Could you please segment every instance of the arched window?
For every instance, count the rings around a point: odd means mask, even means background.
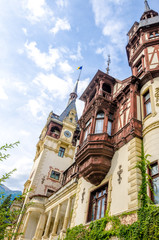
[[[105,83],[104,83],[102,87],[103,91],[110,93],[111,93],[111,87]]]
[[[55,126],[51,128],[51,132],[57,134],[55,135],[60,135],[60,131],[58,127]]]
[[[97,113],[96,120],[95,130],[95,134],[99,133],[103,133],[103,129],[104,119],[104,113],[105,112],[101,111]]]

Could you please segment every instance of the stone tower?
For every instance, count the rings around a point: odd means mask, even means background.
[[[63,171],[69,167],[73,162],[73,156],[74,158],[76,144],[79,133],[79,129],[77,123],[78,118],[77,117],[76,105],[75,104],[77,96],[77,91],[78,81],[77,81],[74,89],[70,96],[67,106],[60,116],[59,116],[52,112],[49,115],[45,126],[42,131],[37,144],[36,149],[36,154],[31,172],[29,178],[25,184],[24,193],[28,189],[32,189],[28,196],[36,195],[49,196],[54,192],[61,187],[62,181],[62,175]]]
[[[147,1],[145,0],[145,10],[140,19],[140,22],[135,22],[134,24],[128,33],[129,39],[128,44],[126,48],[128,57],[128,61],[134,75],[139,78],[140,102],[137,103],[141,105],[141,116],[143,132],[142,135],[143,137],[144,149],[146,153],[151,155],[150,159],[151,163],[151,170],[148,171],[152,178],[152,186],[156,195],[153,195],[150,190],[150,196],[154,203],[159,203],[159,194],[157,197],[157,191],[159,191],[158,177],[159,175],[159,162],[158,164],[159,149],[157,145],[159,141],[159,16],[157,12],[151,9]],[[154,184],[156,181],[157,187]]]

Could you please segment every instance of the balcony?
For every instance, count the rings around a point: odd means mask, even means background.
[[[95,185],[97,185],[101,183],[101,182],[105,177],[109,170],[111,166],[111,160],[113,156],[114,153],[112,141],[111,137],[106,133],[101,133],[103,134],[89,134],[86,141],[85,140],[84,144],[79,147],[76,156],[76,161],[79,167],[79,174],[85,178],[88,181]]]
[[[73,179],[73,178],[78,177],[78,167],[75,161],[71,166],[64,171],[63,176],[62,185],[64,185]]]

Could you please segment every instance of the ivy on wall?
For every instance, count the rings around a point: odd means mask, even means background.
[[[154,205],[150,200],[147,194],[147,186],[150,185],[149,182],[150,177],[147,173],[147,167],[150,167],[150,163],[148,159],[148,155],[144,155],[143,143],[142,146],[142,150],[141,154],[140,159],[137,163],[136,168],[140,169],[141,172],[142,180],[138,196],[140,209],[137,212],[138,220],[131,225],[127,225],[121,224],[120,220],[122,216],[132,214],[132,212],[120,215],[121,217],[110,216],[106,213],[105,217],[99,220],[94,221],[89,224],[89,226],[80,225],[73,228],[67,230],[65,240],[106,240],[116,236],[118,239],[127,240],[155,240],[159,239],[159,207]],[[110,230],[105,231],[106,225],[109,223],[111,226]]]

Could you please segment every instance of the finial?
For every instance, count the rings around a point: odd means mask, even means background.
[[[150,8],[147,0],[145,0],[145,12],[150,11]]]
[[[108,75],[110,71],[110,70],[109,66],[111,62],[110,55],[108,55],[107,65],[106,72]]]

